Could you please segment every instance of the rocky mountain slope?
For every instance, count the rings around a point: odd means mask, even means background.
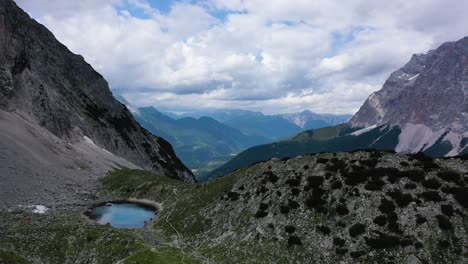
[[[436,49],[424,54],[414,55],[406,65],[392,74],[386,82],[381,90],[372,94],[351,120],[350,124],[354,127],[368,127],[386,124],[399,126],[402,130],[396,150],[402,152],[411,152],[424,151],[439,142],[451,148],[446,155],[455,155],[465,150],[468,139],[468,36],[458,41],[446,43]]]
[[[16,259],[41,263],[83,263],[88,262],[111,263],[166,263],[271,263],[466,263],[468,259],[468,226],[466,220],[468,209],[468,164],[466,159],[453,158],[433,160],[422,155],[405,155],[386,152],[359,151],[351,153],[329,153],[302,156],[287,160],[273,159],[236,172],[228,176],[202,184],[186,185],[142,171],[126,170],[115,172],[102,180],[102,186],[97,199],[108,200],[134,197],[162,203],[157,218],[142,230],[119,230],[91,224],[79,217],[52,211],[42,216],[21,213],[0,215],[0,259]],[[70,241],[59,252],[56,245],[62,245],[64,240]],[[47,243],[37,243],[49,237]]]
[[[165,176],[190,182],[194,181],[192,174],[175,155],[169,143],[162,139],[154,136],[138,125],[126,108],[114,99],[104,78],[79,56],[72,53],[63,45],[57,41],[50,31],[32,19],[11,0],[0,0],[0,108],[2,119],[0,147],[2,155],[0,161],[8,165],[1,166],[4,181],[0,186],[2,196],[8,189],[15,189],[15,177],[41,184],[41,190],[50,182],[54,182],[66,173],[71,173],[77,186],[96,178],[96,174],[114,167],[125,166],[144,168]],[[58,197],[57,190],[51,187],[51,197]],[[33,200],[34,197],[22,197],[22,201]],[[18,157],[28,162],[17,164]],[[88,154],[92,152],[98,152],[103,155]],[[69,162],[59,163],[65,158]],[[22,190],[26,194],[32,194],[27,190]]]
[[[253,163],[275,157],[281,158],[313,153],[335,151],[351,151],[357,149],[381,149],[394,150],[401,153],[411,153],[422,152],[429,156],[436,157],[460,155],[468,153],[468,132],[467,128],[468,106],[468,37],[455,42],[447,43],[427,54],[414,55],[408,64],[392,74],[386,82],[381,90],[372,94],[352,119],[347,123],[342,125],[303,132],[290,140],[255,147],[244,151],[225,164],[211,173],[210,177],[218,177]]]

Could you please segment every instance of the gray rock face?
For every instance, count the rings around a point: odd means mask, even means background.
[[[88,138],[97,146],[142,168],[151,170],[161,175],[189,182],[194,182],[193,174],[178,160],[169,143],[153,135],[138,125],[124,105],[114,99],[105,79],[90,66],[81,56],[73,54],[65,46],[58,42],[50,31],[32,19],[11,0],[0,0],[0,110],[12,112],[20,112],[31,117],[41,126],[59,138],[71,144],[78,144]]]
[[[421,55],[414,55],[406,65],[391,75],[384,85],[382,89],[372,94],[357,113],[349,122],[355,127],[366,127],[384,124],[396,125],[404,129],[400,138],[401,143],[397,150],[412,152],[427,149],[437,141],[449,143],[452,147],[450,154],[454,155],[462,152],[466,145],[462,139],[468,137],[468,36],[456,42],[445,43],[437,49]],[[410,142],[420,140],[417,145]]]
[[[421,55],[414,55],[406,65],[392,74],[386,82],[382,89],[372,94],[364,104],[356,115],[351,119],[351,123],[356,126],[368,126],[376,124],[388,124],[403,125],[407,123],[423,124],[434,130],[449,128],[457,132],[463,132],[468,131],[468,36],[456,42],[445,43],[437,49]]]
[[[90,201],[94,192],[99,185],[98,179],[105,175],[110,170],[119,166],[138,169],[139,167],[97,146],[89,139],[72,144],[59,138],[41,126],[30,116],[17,112],[0,111],[0,210],[6,209],[23,208],[28,206],[41,205],[51,208],[74,208],[78,206],[86,206]]]

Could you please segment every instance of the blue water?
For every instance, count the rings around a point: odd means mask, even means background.
[[[120,204],[111,203],[111,206],[107,206],[105,205],[93,208],[91,213],[90,218],[94,220],[100,224],[109,224],[115,228],[140,228],[144,227],[145,223],[150,221],[155,215],[155,211],[137,204],[129,203],[118,203]]]

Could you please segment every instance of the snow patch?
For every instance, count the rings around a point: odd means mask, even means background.
[[[44,214],[50,209],[43,205],[31,205],[33,206],[28,206],[28,208],[32,208],[32,212],[38,214]]]
[[[410,81],[418,77],[420,75],[418,74],[411,76],[410,74],[406,73],[405,74],[404,72],[397,77],[400,79],[405,79],[409,81]]]
[[[410,81],[418,77],[420,75],[418,74],[415,75],[407,79]]]
[[[362,134],[372,130],[373,129],[377,127],[377,124],[374,124],[374,125],[358,130],[350,134],[350,135],[357,136],[361,135]]]

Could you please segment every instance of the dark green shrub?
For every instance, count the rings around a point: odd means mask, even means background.
[[[307,179],[308,184],[311,188],[315,188],[321,186],[324,181],[324,178],[320,176],[309,176]]]
[[[326,158],[317,158],[317,161],[315,162],[320,163],[324,164],[328,162],[328,159]]]
[[[419,214],[417,214],[416,217],[416,224],[419,225],[420,225],[427,222],[427,219],[423,216]]]
[[[285,232],[290,233],[294,233],[296,229],[294,226],[288,225],[286,226],[285,227]]]
[[[454,197],[460,205],[467,209],[468,209],[468,187],[464,187],[462,188],[457,188],[454,192],[455,196]]]
[[[302,242],[300,238],[296,236],[292,235],[290,237],[289,235],[288,242],[288,246],[291,247],[297,245],[297,246],[301,246],[302,244]]]
[[[235,201],[239,199],[240,195],[239,193],[230,191],[227,195],[228,197],[231,201]]]
[[[268,214],[268,212],[267,211],[259,210],[258,210],[255,215],[256,218],[263,218],[267,216]]]
[[[453,182],[459,184],[462,180],[462,179],[459,173],[456,172],[451,170],[446,170],[442,171],[439,171],[437,174],[438,177],[448,182]]]
[[[268,207],[268,204],[264,203],[260,203],[259,210],[264,210],[264,211],[268,209],[269,205]]]
[[[396,236],[391,236],[383,234],[380,234],[379,237],[370,238],[366,238],[366,244],[370,247],[374,249],[387,249],[397,247],[400,245],[400,239]]]
[[[387,217],[384,215],[380,215],[375,218],[374,217],[373,223],[374,223],[380,226],[385,226],[387,223]]]
[[[357,223],[350,227],[349,232],[349,233],[351,237],[355,237],[360,235],[364,233],[366,229],[366,227],[365,225],[360,223]]]
[[[378,164],[379,160],[374,158],[373,159],[363,160],[360,161],[360,163],[367,166],[371,168],[373,168]]]
[[[438,221],[439,228],[446,230],[452,230],[453,228],[452,224],[447,216],[441,215],[437,215],[436,218]]]
[[[448,204],[444,205],[441,205],[441,209],[442,213],[448,216],[448,217],[452,217],[454,213],[454,210],[452,206]]]
[[[430,179],[423,180],[422,183],[423,186],[429,189],[439,189],[442,185],[440,181],[435,178],[428,178]]]
[[[289,208],[294,209],[296,209],[300,207],[299,203],[293,200],[289,199],[288,202],[288,204]]]
[[[281,205],[280,208],[280,212],[285,215],[289,214],[290,210],[289,206],[285,205]]]
[[[339,215],[345,215],[349,214],[349,211],[346,205],[344,204],[339,204],[338,206],[337,204],[336,211]]]
[[[382,189],[385,184],[386,183],[379,179],[372,179],[372,180],[366,183],[364,187],[367,190],[371,191],[375,191],[382,190]]]
[[[390,200],[385,199],[381,199],[381,203],[378,208],[382,213],[387,214],[388,214],[394,211],[395,210],[395,206],[393,202]]]
[[[438,202],[442,201],[442,197],[440,195],[437,191],[428,191],[421,193],[421,195],[425,201],[429,201]]]
[[[331,233],[331,229],[329,227],[322,225],[318,226],[315,228],[320,232],[326,235],[330,234]]]
[[[333,190],[342,188],[343,185],[341,181],[339,180],[334,181],[332,182],[330,187],[332,188],[330,189],[334,189]]]
[[[333,244],[336,246],[341,247],[345,245],[345,240],[338,237],[334,237],[333,240]]]
[[[300,194],[301,190],[297,188],[293,188],[292,190],[291,188],[291,194],[294,196],[298,196]]]
[[[299,177],[295,178],[294,178],[286,180],[285,183],[291,187],[295,187],[299,186],[301,182],[301,178]]]
[[[406,183],[404,187],[406,187],[404,188],[410,190],[412,189],[416,189],[417,185],[414,183]]]
[[[276,183],[279,179],[279,177],[275,175],[272,171],[265,171],[263,174],[267,176],[268,180],[272,183]]]
[[[362,251],[356,251],[350,252],[350,256],[353,258],[358,258],[366,254],[366,252],[361,250]]]

